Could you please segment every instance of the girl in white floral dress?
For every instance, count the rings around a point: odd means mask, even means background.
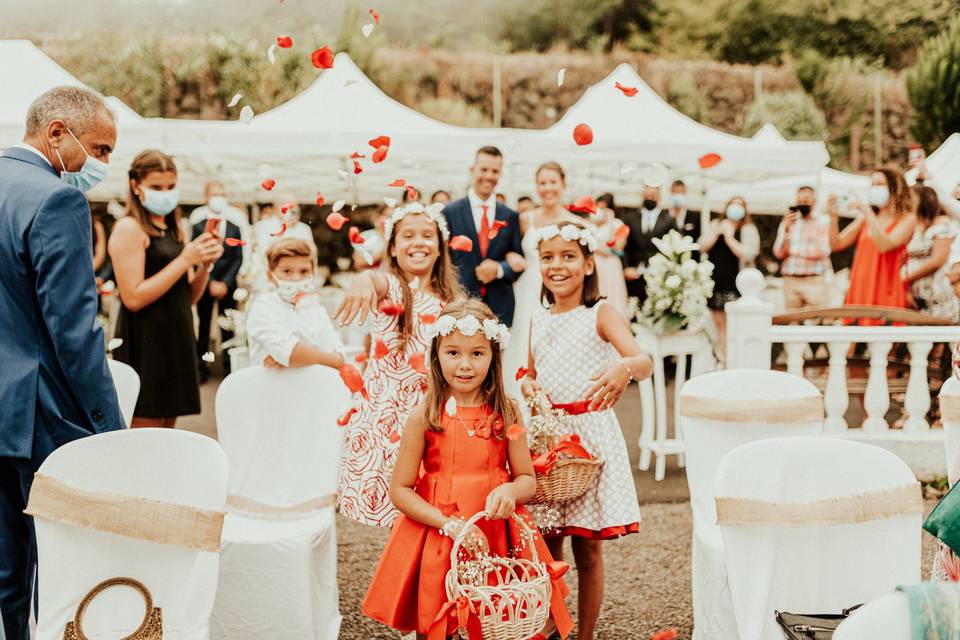
[[[577,223],[564,222],[539,229],[539,254],[544,297],[551,306],[532,319],[529,368],[521,387],[527,398],[542,389],[556,408],[565,412],[564,424],[590,454],[605,461],[596,483],[581,497],[551,506],[559,513],[544,533],[554,559],[562,559],[563,537],[571,536],[579,583],[578,640],[594,639],[595,628],[603,598],[603,566],[601,541],[639,531],[640,514],[625,441],[613,408],[630,381],[647,378],[653,368],[649,357],[641,354],[624,316],[600,299],[594,254],[598,241],[588,229]]]
[[[363,390],[358,393],[359,407],[348,413],[338,490],[341,513],[362,524],[390,527],[399,513],[390,501],[389,488],[403,427],[409,415],[422,400],[426,390],[429,356],[426,352],[430,341],[428,326],[434,322],[447,302],[464,296],[448,252],[449,233],[440,207],[425,208],[417,202],[397,209],[385,225],[388,261],[386,271],[366,271],[353,279],[350,289],[335,316],[345,326],[358,317],[361,325],[369,312],[372,316],[371,345],[363,378]]]

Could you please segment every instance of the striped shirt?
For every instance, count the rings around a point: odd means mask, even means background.
[[[813,214],[806,218],[799,217],[788,232],[784,223],[780,225],[773,249],[774,255],[783,260],[781,272],[785,276],[801,276],[822,275],[828,270],[830,253],[830,216]]]

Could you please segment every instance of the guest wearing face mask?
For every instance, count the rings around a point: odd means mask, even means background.
[[[248,261],[252,248],[252,229],[246,212],[230,204],[226,196],[225,188],[222,182],[218,180],[210,180],[205,184],[204,189],[205,205],[196,208],[189,214],[189,227],[194,228],[199,224],[206,221],[208,217],[213,216],[225,219],[230,223],[238,228],[240,232],[240,238],[245,244],[242,252],[244,264]]]
[[[725,361],[726,335],[726,325],[725,304],[740,297],[735,282],[741,269],[752,267],[760,249],[760,236],[747,211],[747,204],[744,198],[735,196],[726,203],[722,218],[711,220],[711,224],[699,243],[702,251],[706,252],[709,260],[714,266],[713,278],[714,282],[714,293],[708,302],[717,330],[717,336],[721,358]]]
[[[827,306],[829,298],[825,274],[831,267],[829,260],[830,252],[830,217],[818,214],[815,210],[816,195],[811,186],[802,186],[797,190],[796,204],[790,207],[779,227],[773,249],[774,256],[783,261],[781,268],[784,286],[785,308],[787,312],[807,307]],[[830,206],[836,207],[836,198],[831,195]]]
[[[201,412],[192,307],[207,289],[209,271],[224,252],[220,240],[207,232],[186,244],[179,220],[177,170],[172,158],[159,151],[147,150],[137,156],[130,167],[126,215],[116,222],[107,247],[115,270],[121,306],[115,335],[123,341],[113,352],[114,358],[132,366],[140,376],[141,387],[131,427],[174,427],[177,417]]]
[[[246,248],[242,243],[242,230],[229,219],[217,216],[212,212],[210,216],[199,221],[192,227],[191,238],[196,239],[209,230],[219,241],[233,240],[225,243],[223,255],[216,261],[209,275],[207,287],[196,306],[198,317],[198,333],[196,346],[199,376],[201,384],[205,383],[209,376],[209,366],[203,357],[209,352],[211,327],[215,301],[218,315],[224,315],[227,310],[234,309],[236,305],[233,295],[237,288],[238,278],[244,259],[243,253]],[[224,371],[227,375],[231,372],[229,354],[223,354]],[[232,337],[232,332],[221,329],[221,336],[224,343]],[[212,228],[210,222],[218,220]]]
[[[659,205],[660,187],[644,186],[642,207],[639,211],[626,213],[623,219],[630,229],[622,260],[624,267],[624,276],[627,282],[628,295],[637,297],[641,303],[646,299],[646,286],[643,277],[648,261],[659,252],[651,240],[665,236],[674,226],[673,220],[667,210],[661,210]]]
[[[292,194],[281,194],[272,207],[273,215],[261,217],[254,227],[255,251],[262,256],[274,242],[281,238],[289,238],[300,239],[312,244],[315,244],[311,227],[300,220],[300,208]]]
[[[838,211],[835,206],[830,207],[831,223],[831,247],[833,251],[841,251],[856,243],[856,247],[845,304],[907,308],[907,286],[902,276],[902,269],[905,259],[905,247],[913,235],[917,222],[912,194],[901,173],[891,169],[877,169],[871,175],[871,185],[868,192],[868,205],[858,201],[850,203],[850,209],[859,213],[856,218],[841,231],[839,227]],[[863,319],[858,322],[862,325],[880,325],[880,320]]]
[[[248,312],[247,327],[251,362],[275,369],[303,367],[317,364],[337,369],[344,364],[340,337],[318,297],[315,285],[316,251],[315,246],[299,239],[283,239],[274,243],[267,251],[269,290],[256,298]]]
[[[700,212],[688,209],[688,196],[686,184],[681,180],[675,180],[671,185],[670,191],[669,212],[676,228],[682,235],[697,239],[701,234]],[[699,260],[700,252],[696,251],[692,253],[693,260]]]

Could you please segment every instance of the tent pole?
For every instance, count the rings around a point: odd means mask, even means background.
[[[492,80],[493,88],[492,92],[493,104],[493,126],[499,129],[502,125],[502,74],[501,61],[499,56],[493,56],[493,76]]]

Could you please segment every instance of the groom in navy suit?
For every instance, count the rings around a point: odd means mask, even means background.
[[[452,236],[466,236],[473,242],[472,251],[452,251],[452,258],[459,271],[460,281],[471,296],[481,298],[508,327],[513,321],[515,306],[513,283],[520,274],[511,267],[507,259],[508,253],[523,254],[518,213],[496,200],[495,192],[501,173],[503,160],[502,153],[496,147],[486,146],[478,150],[471,171],[472,185],[465,198],[449,203],[443,210]]]
[[[92,232],[90,212],[83,192],[103,179],[116,139],[115,119],[101,97],[89,90],[73,87],[59,87],[42,94],[28,109],[25,141],[8,148],[0,157],[0,443],[0,608],[7,640],[29,640],[29,608],[37,560],[32,520],[24,512],[35,470],[54,449],[78,438],[124,427],[115,388],[107,366],[103,331],[96,319],[97,296],[92,259]]]

